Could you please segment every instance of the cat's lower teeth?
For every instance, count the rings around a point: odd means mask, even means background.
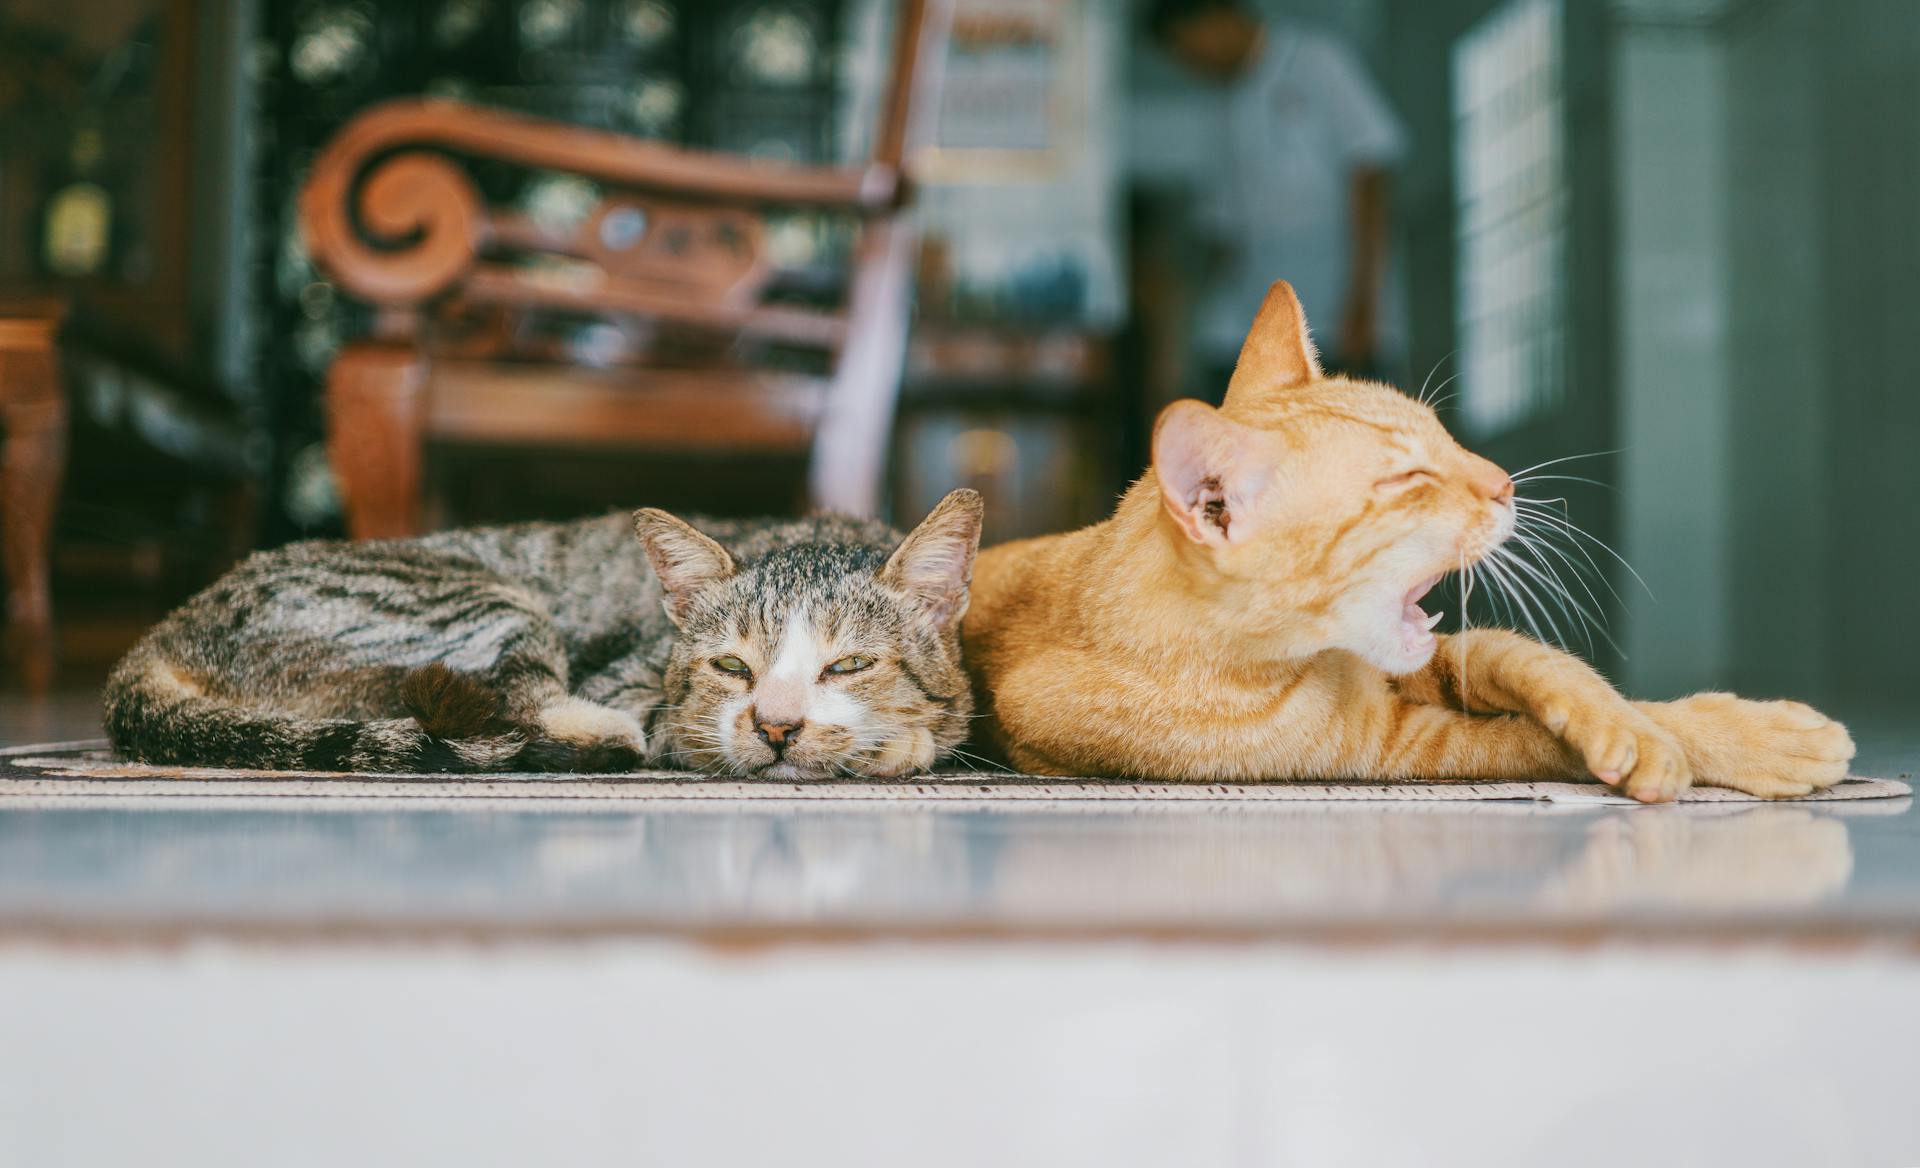
[[[1416,604],[1408,603],[1403,606],[1403,637],[1409,652],[1417,651],[1432,641],[1432,630],[1445,614],[1440,612],[1429,615]]]

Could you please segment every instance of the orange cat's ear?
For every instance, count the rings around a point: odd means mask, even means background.
[[[1246,404],[1276,392],[1311,383],[1323,377],[1301,305],[1289,283],[1283,280],[1272,284],[1243,344],[1226,395],[1226,405]]]
[[[1228,419],[1203,402],[1188,400],[1173,403],[1160,414],[1153,436],[1153,464],[1165,508],[1179,528],[1194,542],[1214,546],[1242,542],[1258,523],[1252,504],[1271,477],[1270,457],[1263,448],[1258,432]]]

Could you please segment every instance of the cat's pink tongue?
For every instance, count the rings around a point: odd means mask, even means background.
[[[1429,615],[1417,603],[1436,585],[1441,577],[1436,576],[1425,581],[1411,589],[1403,602],[1402,629],[1404,647],[1411,653],[1423,648],[1434,639],[1432,629],[1445,614],[1439,612]]]

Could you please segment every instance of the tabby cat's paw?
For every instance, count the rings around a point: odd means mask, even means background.
[[[905,731],[877,747],[858,764],[858,769],[867,776],[879,779],[894,779],[931,768],[937,752],[932,732],[928,729],[916,727]]]
[[[1591,775],[1643,803],[1673,802],[1695,779],[1681,743],[1658,723],[1622,698],[1600,702],[1549,703],[1541,712],[1539,720],[1577,752]]]
[[[1650,704],[1646,709],[1679,738],[1700,783],[1728,788],[1767,798],[1796,798],[1833,785],[1845,777],[1856,749],[1846,727],[1803,703],[1792,701],[1749,701],[1726,693],[1706,693],[1669,703]]]
[[[646,735],[642,724],[630,714],[583,699],[570,697],[542,708],[537,716],[540,727],[551,738],[581,748],[615,748],[645,753]]]

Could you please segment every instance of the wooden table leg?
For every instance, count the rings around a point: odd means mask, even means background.
[[[0,319],[0,464],[0,564],[4,565],[6,584],[6,648],[30,692],[45,692],[51,684],[55,664],[49,565],[52,525],[60,493],[67,452],[67,416],[55,345],[59,319],[47,319]]]
[[[329,372],[327,395],[329,456],[343,494],[349,533],[356,539],[394,538],[419,533],[426,360],[414,347],[389,342],[365,341],[349,344],[337,354]]]

